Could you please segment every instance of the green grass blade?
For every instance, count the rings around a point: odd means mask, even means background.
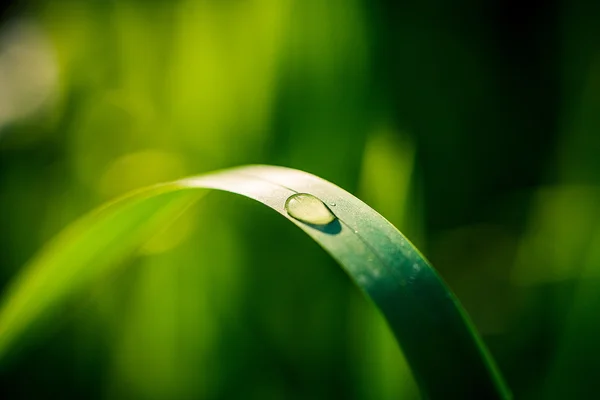
[[[360,200],[331,183],[307,173],[282,167],[262,166],[248,166],[185,179],[144,189],[110,204],[78,221],[62,233],[25,267],[5,294],[0,309],[0,358],[27,329],[50,311],[72,292],[106,273],[122,258],[148,239],[154,232],[184,210],[196,197],[199,189],[216,189],[239,194],[261,202],[289,219],[317,242],[335,259],[381,311],[398,340],[424,396],[431,398],[510,398],[509,394],[490,356],[456,298],[421,254],[394,226]],[[285,209],[286,200],[295,193],[309,193],[322,200],[338,219],[324,228],[304,223],[288,215]]]

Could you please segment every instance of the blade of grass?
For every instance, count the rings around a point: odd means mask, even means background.
[[[422,255],[394,226],[360,200],[333,184],[308,173],[281,167],[265,166],[247,166],[184,179],[144,189],[111,203],[83,218],[62,233],[24,268],[5,295],[0,310],[0,358],[27,329],[56,306],[72,292],[110,270],[120,258],[129,253],[193,201],[198,189],[216,189],[239,194],[261,202],[286,217],[321,245],[342,267],[382,312],[402,349],[424,396],[430,398],[510,398],[509,393],[494,363],[457,299]],[[322,200],[336,214],[337,220],[325,228],[305,224],[289,216],[285,209],[286,199],[296,193],[309,193]]]

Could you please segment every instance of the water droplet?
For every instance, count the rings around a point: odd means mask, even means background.
[[[296,219],[309,224],[318,225],[326,225],[334,221],[336,217],[322,201],[313,195],[304,193],[298,193],[289,197],[286,201],[285,208],[289,215]]]
[[[336,203],[334,202],[330,202],[329,205],[332,206],[336,206]]]

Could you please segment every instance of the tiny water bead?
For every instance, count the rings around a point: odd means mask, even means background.
[[[314,225],[326,225],[332,222],[337,218],[335,216],[331,211],[321,200],[310,194],[302,193],[298,193],[291,196],[286,200],[285,207],[288,214],[292,217],[303,222]]]

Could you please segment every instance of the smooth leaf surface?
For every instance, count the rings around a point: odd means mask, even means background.
[[[110,271],[118,261],[148,239],[158,229],[179,214],[197,198],[198,190],[215,189],[236,193],[261,202],[286,217],[321,245],[340,265],[381,311],[398,340],[424,396],[432,398],[506,398],[510,396],[490,356],[456,298],[421,254],[394,226],[360,200],[333,184],[308,173],[282,167],[264,166],[248,166],[208,174],[150,187],[113,202],[81,219],[62,233],[25,267],[6,292],[0,310],[0,357],[4,354],[31,326],[58,305],[71,293]],[[285,210],[286,199],[297,193],[308,193],[322,200],[336,216],[336,220],[325,226],[310,225],[291,217]]]

